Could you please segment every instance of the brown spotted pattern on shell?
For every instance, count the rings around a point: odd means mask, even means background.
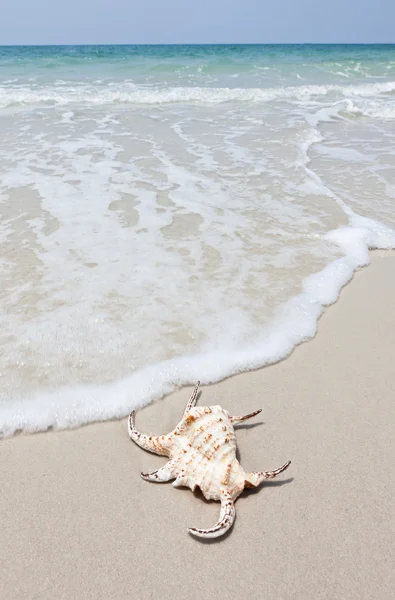
[[[131,412],[128,424],[130,438],[145,450],[169,457],[169,461],[157,471],[141,475],[146,481],[161,482],[173,481],[173,486],[178,487],[182,486],[189,487],[193,492],[198,486],[206,499],[220,501],[221,505],[220,517],[218,523],[210,529],[200,529],[192,528],[188,530],[192,535],[208,538],[219,537],[229,530],[235,520],[235,511],[234,502],[245,487],[256,487],[265,480],[270,479],[282,472],[290,465],[290,461],[274,471],[246,473],[236,458],[236,442],[233,424],[250,418],[260,413],[261,409],[242,417],[230,416],[228,412],[220,406],[196,407],[199,384],[198,382],[187,405],[181,421],[170,434],[162,436],[148,436],[137,431],[135,427],[135,411]]]

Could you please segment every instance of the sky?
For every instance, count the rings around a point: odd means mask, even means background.
[[[19,44],[63,44],[222,43],[395,43],[395,0],[123,0],[0,0],[0,45]]]

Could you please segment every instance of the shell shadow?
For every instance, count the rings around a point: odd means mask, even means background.
[[[268,487],[279,487],[290,483],[294,481],[294,477],[290,477],[284,480],[274,481],[266,481],[261,485],[255,488],[245,488],[241,494],[240,498],[248,497],[248,496],[257,494],[262,491],[263,488]]]
[[[247,424],[235,424],[234,426],[235,432],[244,429],[248,430],[265,424],[265,422],[261,421],[259,421],[259,422]]]
[[[247,430],[252,429],[254,428],[266,424],[262,421],[259,421],[259,422],[247,424],[235,424],[234,429],[236,435],[241,429]],[[241,463],[241,456],[240,451],[238,446],[236,444],[236,456],[237,460]]]

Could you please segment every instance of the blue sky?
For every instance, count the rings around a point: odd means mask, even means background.
[[[395,42],[395,0],[54,0],[0,0],[1,15],[0,22],[0,44],[154,43],[284,43],[321,42],[366,43]]]

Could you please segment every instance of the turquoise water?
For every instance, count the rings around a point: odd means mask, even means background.
[[[14,79],[23,82],[33,77],[39,82],[53,79],[88,80],[100,79],[117,80],[127,78],[139,83],[153,83],[166,85],[183,82],[195,85],[226,85],[232,87],[248,84],[253,87],[287,84],[336,83],[355,82],[367,79],[377,81],[393,77],[395,72],[395,45],[216,45],[132,46],[34,46],[0,47],[0,81]]]
[[[216,381],[235,373],[261,367],[286,356],[299,343],[314,336],[318,317],[357,269],[369,263],[368,248],[395,248],[395,46],[250,46],[144,46],[2,47],[0,55],[0,434],[69,426],[121,416],[181,385]]]

